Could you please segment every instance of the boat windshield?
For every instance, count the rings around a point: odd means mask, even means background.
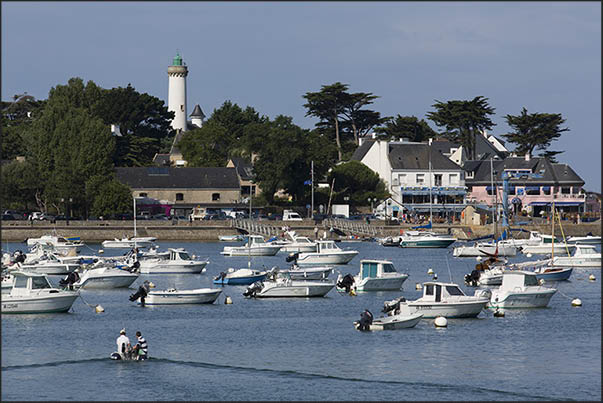
[[[394,264],[383,264],[383,272],[386,273],[395,273],[397,272],[393,265]]]
[[[534,275],[527,275],[525,276],[524,277],[524,286],[538,286],[538,281],[536,276]]]
[[[446,286],[446,290],[449,295],[454,296],[463,296],[464,294],[460,288],[455,286]]]
[[[28,277],[24,276],[16,276],[13,287],[16,288],[27,288]]]
[[[51,288],[51,287],[48,281],[45,277],[32,277],[32,289],[40,289]]]
[[[180,259],[185,260],[191,260],[188,254],[189,253],[184,252],[180,252],[179,255]]]

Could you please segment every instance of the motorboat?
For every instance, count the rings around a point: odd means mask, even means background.
[[[377,242],[381,245],[385,247],[399,247],[401,239],[398,235],[398,237],[393,237],[390,236],[386,237],[377,239]]]
[[[400,242],[399,246],[403,248],[446,248],[458,240],[454,237],[446,234],[441,234],[429,231],[421,231],[409,230],[403,232],[400,237]]]
[[[573,269],[572,267],[565,267],[545,266],[541,266],[533,270],[538,280],[551,281],[564,281],[569,279],[572,273]]]
[[[497,289],[492,290],[489,305],[490,308],[531,308],[546,307],[550,300],[557,290],[539,285],[539,282],[536,273],[519,270],[504,271],[502,285]]]
[[[487,285],[489,286],[502,284],[502,274],[506,264],[508,263],[507,259],[495,257],[489,257],[483,262],[476,264],[475,269],[470,274],[466,274],[464,278],[465,284],[471,286],[478,286]]]
[[[323,280],[328,278],[334,269],[332,266],[307,266],[301,267],[295,264],[294,264],[288,269],[281,269],[275,268],[279,271],[284,273],[288,273],[293,280]]]
[[[205,267],[210,262],[207,260],[196,260],[190,257],[188,253],[182,248],[169,248],[169,256],[156,258],[151,258],[139,261],[141,273],[149,274],[168,273],[201,273],[205,271]]]
[[[505,243],[503,240],[498,242],[477,242],[472,245],[464,245],[453,248],[453,256],[457,257],[498,256],[516,256],[518,248],[514,245],[510,243]]]
[[[227,235],[219,236],[219,241],[226,242],[238,242],[243,241],[245,240],[245,236],[238,234],[240,235]]]
[[[403,297],[401,297],[392,301],[385,301],[383,312],[387,313],[386,315],[372,320],[368,326],[368,330],[374,331],[383,330],[393,330],[405,328],[411,328],[417,325],[424,315],[420,312],[414,312],[408,305]],[[361,321],[355,321],[354,325],[357,330],[360,330]]]
[[[575,250],[572,256],[557,256],[553,257],[553,265],[561,267],[578,267],[601,268],[601,252],[597,252],[594,245],[582,244],[575,244]]]
[[[50,275],[63,275],[74,271],[81,266],[77,263],[67,263],[61,262],[53,253],[44,253],[42,256],[28,263],[17,263],[18,267],[22,270],[30,270],[38,273]]]
[[[27,313],[43,313],[66,312],[70,309],[80,292],[63,290],[53,287],[48,280],[46,275],[29,271],[19,271],[21,270],[10,273],[14,278],[14,283],[9,293],[1,295],[2,314]]]
[[[323,297],[335,286],[335,282],[323,281],[299,280],[292,280],[287,273],[279,273],[274,281],[268,281],[256,282],[250,285],[243,294],[246,297],[262,298],[275,297]]]
[[[316,251],[316,243],[307,237],[303,236],[299,236],[295,234],[295,231],[287,231],[286,233],[290,239],[288,240],[277,240],[272,242],[272,244],[281,246],[280,252],[289,252],[287,253],[296,252],[311,252]]]
[[[263,281],[266,277],[266,271],[264,271],[248,268],[243,268],[235,270],[234,268],[230,268],[225,272],[221,272],[218,276],[214,277],[213,282],[214,284],[229,285],[249,285],[257,281]]]
[[[48,245],[52,245],[54,249],[61,253],[66,254],[73,250],[76,254],[84,246],[79,237],[65,237],[54,235],[44,235],[39,238],[27,238],[27,245],[31,247],[38,244]]]
[[[75,282],[74,285],[77,288],[98,289],[121,288],[127,288],[141,275],[136,271],[132,271],[114,267],[104,267],[99,267],[86,269],[80,277],[79,281]]]
[[[572,244],[564,243],[554,243],[543,242],[533,245],[526,245],[522,246],[522,253],[527,255],[528,254],[558,254],[569,253],[575,249],[576,245]]]
[[[281,248],[281,246],[268,243],[265,242],[263,237],[259,235],[249,235],[247,243],[242,246],[225,246],[221,254],[227,256],[274,256]]]
[[[296,253],[295,260],[297,265],[331,265],[346,264],[352,260],[358,253],[358,251],[352,250],[345,250],[341,249],[331,240],[320,240],[316,242],[316,251],[312,252],[303,252],[298,254]]]
[[[408,302],[408,306],[415,312],[419,312],[424,314],[424,318],[434,318],[440,316],[451,318],[465,318],[476,317],[487,304],[490,300],[490,291],[486,289],[480,289],[476,290],[473,296],[467,296],[460,288],[457,284],[431,281],[423,283],[423,296],[417,300]]]
[[[408,278],[408,274],[398,272],[391,261],[383,260],[374,260],[364,259],[360,261],[360,269],[358,274],[353,277],[353,288],[357,291],[399,291],[404,281]],[[345,287],[345,283],[340,273],[337,283],[338,291]]]
[[[599,236],[595,236],[591,234],[589,234],[585,236],[572,236],[568,237],[566,241],[570,244],[593,245],[601,245],[601,237]]]
[[[120,239],[116,238],[113,240],[106,240],[102,242],[102,246],[105,248],[126,249],[137,248],[146,248],[152,245],[152,243],[156,241],[157,237],[124,237]]]
[[[148,292],[145,298],[145,305],[184,304],[212,304],[218,297],[222,291],[221,289],[202,288],[198,289],[178,290],[174,288],[170,288],[165,290],[153,290]],[[140,303],[140,297],[136,300]]]

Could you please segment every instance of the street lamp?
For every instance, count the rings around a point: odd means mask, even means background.
[[[368,201],[370,203],[371,207],[371,215],[373,212],[373,202],[375,202],[378,200],[375,198],[370,198],[369,196]]]

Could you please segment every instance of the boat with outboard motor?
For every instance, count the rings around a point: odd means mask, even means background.
[[[69,291],[56,288],[51,285],[46,275],[29,271],[16,270],[11,273],[14,278],[14,283],[9,293],[3,294],[1,300],[2,314],[48,313],[63,312],[67,312],[71,307],[76,299],[79,295],[79,291]]]
[[[502,240],[497,242],[476,242],[472,245],[462,245],[454,248],[453,252],[453,256],[458,257],[480,257],[496,255],[497,256],[510,256],[508,257],[516,256],[518,249],[518,247],[511,242]]]
[[[500,285],[502,282],[502,273],[505,267],[508,262],[507,259],[499,258],[496,256],[492,256],[482,262],[476,264],[475,268],[471,273],[464,276],[464,283],[469,286],[492,285]]]
[[[500,308],[538,308],[547,306],[552,296],[556,293],[557,289],[545,287],[540,285],[536,273],[518,270],[504,271],[502,285],[497,289],[492,290],[490,300],[488,306],[495,309]]]
[[[74,271],[81,266],[77,263],[64,263],[52,253],[46,253],[46,252],[36,259],[28,263],[17,263],[16,265],[23,270],[30,270],[38,273],[50,275],[63,275]]]
[[[554,266],[563,267],[570,267],[579,268],[583,267],[588,268],[601,268],[601,252],[597,252],[594,245],[584,244],[575,244],[575,252],[570,256],[555,256],[552,262]]]
[[[285,297],[323,297],[335,286],[335,282],[325,281],[297,280],[292,280],[289,273],[276,272],[273,279],[268,278],[264,281],[259,281],[252,284],[247,288],[243,294],[245,297],[252,298]]]
[[[592,235],[592,233],[589,233],[585,236],[572,236],[568,237],[566,241],[570,244],[593,245],[601,245],[601,237],[599,236]]]
[[[316,251],[312,252],[307,252],[295,253],[293,256],[297,265],[341,265],[349,263],[359,252],[355,250],[342,249],[337,246],[333,240],[320,240],[316,242]]]
[[[163,305],[186,304],[213,304],[223,290],[219,289],[206,288],[181,290],[174,288],[170,288],[165,290],[152,290],[147,293],[144,304],[147,305]],[[138,304],[142,304],[140,298],[136,299]]]
[[[425,231],[407,230],[402,233],[399,238],[400,239],[399,246],[403,248],[446,248],[458,240],[452,235],[438,233],[430,231]]]
[[[460,288],[457,284],[431,281],[423,283],[423,296],[417,300],[408,302],[408,306],[415,312],[420,312],[424,314],[424,318],[434,318],[440,316],[451,318],[465,318],[476,317],[487,304],[490,300],[490,291],[485,289],[476,290],[473,296],[467,296]]]
[[[120,239],[116,238],[112,240],[106,240],[101,243],[104,248],[124,249],[139,248],[146,248],[151,246],[157,239],[156,237],[124,237]]]
[[[275,245],[265,242],[264,237],[259,235],[250,235],[246,238],[248,239],[246,244],[241,246],[225,246],[223,250],[220,254],[227,256],[274,256],[281,249],[281,245]]]
[[[66,237],[55,235],[49,234],[51,235],[44,235],[38,238],[28,238],[26,243],[30,247],[40,244],[45,245],[52,245],[56,251],[64,254],[68,254],[72,251],[77,254],[84,245],[81,241],[79,237]]]
[[[360,269],[357,275],[352,277],[350,273],[343,277],[339,275],[337,281],[337,290],[349,292],[351,288],[357,291],[399,291],[404,281],[408,278],[408,274],[398,272],[391,261],[385,260],[380,260],[364,259],[360,261]]]
[[[186,273],[202,273],[206,271],[205,267],[206,267],[210,260],[198,260],[191,258],[184,248],[169,248],[169,255],[164,257],[150,258],[139,261],[140,265],[140,272],[145,274]]]
[[[74,283],[75,288],[99,289],[122,288],[126,288],[139,278],[140,274],[138,268],[132,268],[121,266],[107,266],[100,262],[98,264],[82,271],[79,280]]]
[[[316,243],[307,237],[303,236],[299,236],[293,231],[286,231],[285,234],[290,238],[285,240],[276,240],[269,243],[280,246],[279,252],[295,253],[306,252],[311,252],[316,251]]]
[[[219,236],[219,241],[226,242],[240,242],[245,240],[245,236],[240,234],[236,235],[225,235]]]
[[[257,281],[263,281],[266,277],[266,271],[264,271],[248,268],[243,268],[235,270],[234,268],[230,268],[226,271],[221,273],[213,279],[213,284],[228,285],[249,285]]]
[[[367,323],[361,323],[366,320],[366,316],[361,316],[361,321],[355,321],[354,325],[357,330],[369,330],[373,331],[384,330],[392,330],[415,327],[424,316],[422,312],[413,312],[408,306],[404,297],[400,297],[391,301],[385,301],[383,311],[387,315],[374,319],[370,318]]]

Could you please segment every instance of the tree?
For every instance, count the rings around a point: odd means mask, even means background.
[[[32,163],[26,160],[25,162],[14,161],[2,166],[0,187],[1,191],[0,200],[2,206],[21,208],[28,210],[30,205],[36,205],[36,199],[43,193],[44,183],[40,180],[40,176],[35,167]]]
[[[376,128],[375,131],[380,139],[395,140],[402,138],[407,138],[414,142],[421,142],[437,136],[437,133],[422,119],[419,121],[417,117],[413,116],[402,116],[398,114],[395,118],[390,118],[385,122],[384,126]]]
[[[359,144],[358,138],[369,132],[374,126],[382,124],[387,118],[381,118],[379,112],[360,109],[363,107],[372,103],[379,97],[369,93],[350,93],[345,100],[345,104],[342,113],[347,119],[352,129],[355,145]]]
[[[446,103],[438,101],[432,106],[436,108],[436,112],[428,112],[427,117],[431,120],[439,127],[444,127],[443,136],[453,142],[461,144],[466,150],[471,159],[475,159],[476,155],[475,151],[476,137],[478,135],[486,129],[490,129],[495,125],[488,116],[494,114],[495,109],[488,105],[488,98],[478,96],[470,101],[453,100]]]
[[[334,201],[341,202],[345,200],[344,197],[349,197],[352,204],[361,205],[365,205],[369,197],[375,197],[380,199],[387,198],[389,194],[386,189],[385,183],[380,179],[378,174],[374,172],[365,165],[358,161],[350,161],[336,166],[331,170],[328,176],[329,183],[333,183],[333,179],[335,180],[333,189],[334,195]]]
[[[547,150],[551,142],[559,138],[563,132],[569,131],[569,128],[561,128],[565,121],[560,114],[538,113],[528,114],[527,108],[523,107],[520,115],[505,115],[506,123],[515,131],[502,135],[509,141],[516,144],[517,146],[515,151],[519,154],[532,154],[535,148],[544,151],[541,155],[555,162],[555,155],[562,153],[559,151],[551,151]]]
[[[13,102],[1,102],[0,105],[2,112],[0,119],[0,125],[2,133],[1,147],[3,159],[13,159],[18,156],[25,156],[27,152],[22,135],[30,127],[32,122],[38,115],[45,101],[38,101],[32,96],[25,94],[13,96]]]
[[[108,217],[114,214],[125,213],[132,211],[132,194],[130,188],[115,179],[112,179],[101,184],[94,200],[92,208],[92,213],[97,216],[101,216]]]

